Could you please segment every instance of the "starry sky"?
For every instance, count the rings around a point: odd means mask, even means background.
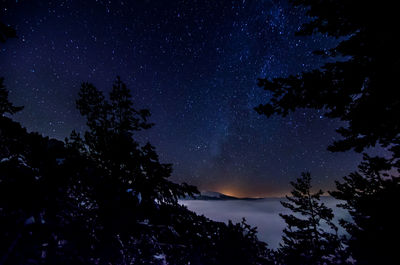
[[[62,140],[74,129],[83,132],[86,123],[74,106],[81,82],[90,82],[107,94],[118,74],[131,90],[137,107],[150,109],[155,127],[136,136],[142,141],[149,141],[156,147],[162,161],[174,164],[173,181],[180,182],[184,181],[198,186],[200,190],[212,190],[238,196],[281,196],[291,190],[289,182],[299,176],[302,171],[312,171],[315,186],[325,189],[333,189],[335,180],[354,170],[361,159],[359,153],[330,153],[325,149],[338,135],[334,130],[341,122],[322,117],[322,113],[314,110],[299,110],[285,118],[277,117],[267,118],[256,113],[252,108],[268,100],[268,94],[257,86],[257,78],[285,76],[316,68],[325,61],[311,52],[316,49],[333,47],[338,41],[322,35],[300,37],[293,34],[307,18],[303,9],[290,6],[286,0],[232,1],[197,0],[185,1],[140,0],[134,1],[69,0],[63,1],[25,0],[0,0],[0,19],[17,30],[18,37],[0,45],[0,72],[10,93],[11,100],[17,105],[24,105],[25,109],[13,117],[26,128]]]

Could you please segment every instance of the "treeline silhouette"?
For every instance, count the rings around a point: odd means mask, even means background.
[[[178,198],[192,195],[198,192],[196,188],[187,184],[177,184],[168,180],[172,170],[171,165],[160,163],[154,148],[150,143],[141,146],[134,138],[134,133],[152,127],[148,120],[150,114],[148,110],[138,110],[134,108],[129,90],[118,77],[107,100],[99,90],[91,84],[82,84],[77,105],[80,112],[87,120],[88,131],[82,136],[74,131],[64,142],[44,137],[37,133],[28,133],[20,124],[3,115],[14,113],[20,109],[9,102],[7,90],[1,84],[0,151],[0,246],[1,264],[258,264],[266,262],[267,245],[257,240],[256,231],[244,222],[239,224],[215,222],[197,215],[178,204]]]
[[[341,220],[339,224],[347,230],[348,236],[342,239],[338,249],[341,259],[340,264],[349,262],[359,264],[400,264],[400,258],[397,252],[400,233],[398,209],[400,204],[400,92],[398,78],[400,71],[400,62],[397,20],[398,12],[394,2],[377,3],[372,1],[341,1],[290,0],[294,6],[304,8],[311,19],[301,27],[297,34],[301,36],[316,34],[322,34],[337,38],[341,42],[334,48],[315,51],[316,55],[324,56],[328,62],[318,69],[286,77],[259,79],[259,86],[269,92],[271,97],[268,103],[257,106],[256,111],[266,116],[277,115],[285,116],[299,108],[308,108],[321,110],[326,117],[344,121],[346,125],[336,130],[343,138],[329,145],[328,150],[335,152],[353,150],[357,152],[364,152],[362,161],[357,172],[353,172],[336,183],[336,190],[329,193],[342,202],[339,206],[348,211],[353,220]],[[318,219],[330,222],[331,214],[317,203],[317,197],[304,193],[309,181],[308,175],[304,175],[299,181],[294,184],[293,203],[283,205],[306,218],[301,219],[291,216],[282,216],[288,225],[281,250],[282,264],[330,264],[323,256],[334,253],[320,243],[328,237],[315,229]],[[365,152],[367,148],[377,146],[386,151],[387,155],[372,157]],[[337,246],[337,237],[329,235],[333,240],[329,247]],[[313,215],[318,214],[317,219]]]
[[[400,199],[399,171],[400,167],[400,99],[396,79],[399,69],[398,42],[396,38],[396,8],[362,1],[326,1],[292,0],[292,5],[305,7],[311,18],[299,31],[300,36],[318,33],[330,35],[342,40],[335,48],[316,52],[330,61],[319,69],[292,76],[259,80],[260,86],[271,93],[271,100],[255,109],[261,114],[285,116],[298,108],[311,108],[323,110],[326,117],[339,119],[346,122],[347,126],[337,129],[342,138],[328,148],[334,152],[352,150],[363,153],[369,147],[378,145],[390,154],[384,157],[365,155],[357,171],[336,182],[336,190],[329,192],[350,215],[351,220],[339,220],[347,234],[339,236],[337,224],[333,223],[333,211],[321,202],[322,190],[312,190],[310,173],[303,173],[293,184],[292,194],[281,203],[293,213],[280,215],[287,224],[279,249],[273,251],[257,239],[256,229],[251,227],[245,221],[237,224],[216,222],[197,215],[178,203],[178,198],[198,193],[196,187],[186,184],[177,184],[168,180],[172,171],[172,165],[160,163],[154,147],[149,143],[142,145],[135,139],[135,133],[151,128],[149,110],[135,108],[129,90],[118,76],[107,97],[92,84],[83,82],[76,104],[81,115],[86,118],[88,131],[81,135],[74,131],[64,142],[48,138],[34,132],[29,133],[10,117],[23,108],[11,103],[1,77],[0,86],[0,264],[287,264],[320,265],[325,264],[400,264],[396,243],[400,236],[398,210]],[[16,35],[14,29],[0,23],[0,42]]]

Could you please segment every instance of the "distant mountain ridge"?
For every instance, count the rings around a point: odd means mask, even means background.
[[[211,191],[203,191],[199,194],[201,195],[195,195],[195,197],[186,197],[183,199],[192,200],[259,200],[264,198],[240,198],[224,194],[219,192]]]

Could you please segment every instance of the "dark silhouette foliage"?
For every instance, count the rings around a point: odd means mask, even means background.
[[[8,25],[7,25],[0,21],[0,42],[4,43],[8,38],[15,38],[17,37],[15,29]]]
[[[2,116],[7,113],[8,114],[14,114],[19,111],[23,109],[23,107],[19,106],[15,106],[9,101],[8,96],[9,93],[7,89],[5,88],[4,83],[4,78],[0,77],[0,116]]]
[[[0,133],[1,137],[0,148],[0,235],[2,239],[0,245],[0,256],[1,264],[36,264],[40,262],[44,264],[85,264],[77,262],[80,258],[68,249],[78,249],[83,236],[77,228],[74,207],[75,201],[69,195],[69,184],[72,180],[62,164],[65,154],[64,144],[58,141],[45,138],[36,133],[29,133],[17,123],[5,117],[0,117]],[[59,254],[65,258],[58,260]]]
[[[4,84],[4,78],[0,76],[0,116],[2,116],[7,113],[8,114],[13,114],[23,109],[23,107],[19,107],[15,106],[9,101],[8,97],[9,93]],[[0,21],[0,42],[4,43],[5,42],[7,38],[15,38],[16,34],[15,30],[11,27],[6,25]]]
[[[279,214],[288,226],[284,229],[283,242],[279,247],[278,255],[281,264],[301,264],[305,265],[320,264],[337,264],[340,259],[341,243],[339,236],[337,234],[338,229],[332,221],[334,216],[332,210],[319,200],[324,191],[320,190],[314,193],[311,192],[311,177],[310,173],[302,173],[301,178],[297,178],[296,182],[291,182],[293,189],[290,196],[286,196],[287,201],[280,201],[283,206],[291,210],[294,214]]]
[[[347,244],[349,253],[357,264],[399,264],[393,244],[400,237],[395,208],[398,203],[399,169],[400,165],[400,91],[396,77],[400,74],[397,31],[397,10],[394,2],[379,4],[369,1],[329,1],[291,0],[292,5],[305,7],[311,20],[298,31],[298,35],[324,34],[339,39],[339,44],[332,49],[315,51],[318,55],[324,56],[328,62],[318,69],[290,76],[271,79],[267,78],[259,80],[259,85],[271,94],[271,101],[256,108],[257,112],[269,116],[276,114],[283,116],[299,108],[309,108],[323,110],[326,117],[339,119],[346,122],[344,127],[336,129],[343,138],[327,148],[332,151],[346,151],[351,149],[362,153],[366,148],[378,145],[391,152],[387,157],[370,157],[364,154],[364,159],[357,172],[352,173],[341,182],[336,182],[337,190],[330,193],[333,197],[344,201],[340,206],[348,210],[354,220],[340,221],[350,235]]]
[[[4,116],[0,116],[0,264],[171,264],[270,264],[266,244],[257,240],[256,231],[244,222],[237,224],[216,222],[195,214],[177,203],[179,197],[189,196],[197,192],[196,188],[187,184],[177,184],[168,180],[172,169],[171,165],[160,163],[155,148],[148,143],[142,146],[134,140],[134,132],[149,128],[151,124],[147,122],[149,111],[134,109],[129,91],[118,78],[108,100],[91,84],[83,84],[77,103],[80,112],[87,118],[88,130],[83,137],[74,131],[65,143],[33,133],[29,133],[19,124]],[[11,104],[5,96],[5,106]]]
[[[348,176],[344,177],[344,181],[336,183],[337,190],[329,193],[343,202],[340,206],[348,210],[353,220],[340,220],[341,224],[351,236],[347,243],[351,252],[352,257],[357,261],[357,264],[399,264],[400,260],[398,253],[396,241],[400,238],[399,215],[396,209],[400,203],[400,179],[388,173],[389,168],[385,159],[378,157],[370,157],[366,155],[364,160],[359,167],[359,172],[352,173]]]
[[[394,1],[381,5],[371,1],[347,1],[343,0],[333,1],[291,0],[293,5],[307,7],[307,13],[311,18],[310,22],[303,25],[298,34],[305,35],[320,33],[340,39],[340,43],[332,49],[316,51],[316,53],[326,57],[330,62],[315,70],[287,77],[270,79],[259,79],[259,86],[270,92],[272,97],[269,102],[256,108],[259,113],[269,116],[276,114],[284,116],[298,108],[311,108],[324,110],[326,117],[335,118],[348,122],[346,126],[337,130],[344,138],[334,143],[328,148],[333,151],[342,151],[353,149],[359,153],[365,148],[379,144],[385,147],[390,147],[395,153],[395,157],[399,158],[400,106],[400,93],[397,78],[400,74],[397,31],[397,9]]]
[[[196,188],[187,184],[177,185],[167,180],[172,171],[172,166],[168,164],[161,164],[153,146],[149,142],[142,147],[133,139],[133,133],[150,128],[152,124],[147,121],[150,113],[147,109],[137,110],[133,107],[132,97],[129,90],[118,76],[110,93],[110,102],[108,102],[100,91],[91,84],[86,83],[82,84],[77,103],[77,107],[81,114],[86,117],[89,129],[80,141],[83,145],[81,149],[84,155],[96,163],[105,172],[107,181],[110,181],[109,190],[116,184],[116,194],[129,190],[133,193],[140,196],[143,203],[151,203],[156,200],[160,203],[169,203],[176,204],[178,198],[198,192]]]

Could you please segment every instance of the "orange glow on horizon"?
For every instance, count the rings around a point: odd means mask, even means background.
[[[226,195],[236,197],[238,197],[238,195],[234,192],[230,190],[226,190],[222,189],[220,190],[218,190],[218,192],[223,194]]]
[[[232,196],[238,198],[259,198],[278,197],[283,197],[288,194],[285,193],[273,193],[275,194],[269,193],[268,194],[264,193],[260,194],[260,193],[255,194],[247,191],[243,191],[236,189],[232,187],[226,187],[222,188],[217,188],[214,190],[225,195]]]

